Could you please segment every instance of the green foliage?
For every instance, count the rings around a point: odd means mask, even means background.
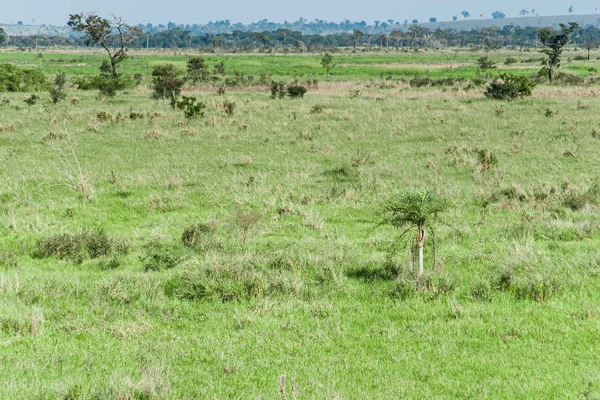
[[[485,56],[481,57],[477,60],[477,64],[479,68],[483,70],[488,69],[492,69],[496,68],[495,64],[496,63],[488,58],[490,57]]]
[[[322,66],[325,70],[328,76],[330,73],[331,69],[335,67],[335,65],[333,62],[334,58],[332,54],[330,53],[325,53],[322,57],[320,62]]]
[[[527,97],[532,95],[532,92],[536,85],[531,80],[524,76],[519,76],[502,73],[494,81],[490,83],[485,92],[485,96],[489,98],[501,100],[510,100],[518,98]]]
[[[31,106],[35,105],[40,98],[36,94],[32,94],[27,98],[23,101],[28,105]]]
[[[191,57],[187,62],[186,66],[187,70],[187,74],[186,78],[191,81],[195,84],[200,81],[201,82],[207,81],[210,75],[208,68],[208,65],[203,57]]]
[[[47,258],[52,257],[70,261],[76,263],[80,263],[86,259],[104,257],[113,254],[126,254],[129,250],[128,245],[121,240],[109,237],[103,230],[97,230],[85,229],[73,234],[66,233],[51,236],[37,240],[34,256],[41,258]]]
[[[181,77],[181,73],[177,70],[173,64],[163,64],[155,66],[152,72],[153,88],[153,93],[152,97],[156,99],[169,99],[173,102],[176,98],[180,96],[184,81]]]
[[[0,92],[26,92],[43,90],[48,87],[48,83],[44,74],[37,70],[19,68],[11,64],[0,64]]]
[[[235,114],[236,104],[234,101],[230,100],[225,100],[223,103],[223,108],[226,114],[229,115],[233,115]]]
[[[561,57],[563,50],[571,40],[572,33],[580,26],[576,22],[571,22],[567,24],[560,23],[560,32],[558,32],[552,28],[543,28],[538,31],[538,38],[545,48],[539,51],[546,55],[545,65],[542,70],[547,71],[549,82],[553,83],[553,74],[554,70],[560,67]]]
[[[176,107],[183,111],[184,115],[188,120],[199,117],[201,118],[204,116],[204,112],[205,104],[202,102],[197,100],[196,97],[191,96],[191,97],[182,96],[181,100],[176,100]]]
[[[272,100],[273,99],[277,98],[282,99],[286,96],[285,84],[284,82],[276,81],[272,81],[270,85],[270,91]]]
[[[440,213],[447,211],[450,205],[448,201],[440,197],[431,191],[417,191],[415,192],[408,192],[392,197],[384,206],[382,212],[383,222],[390,224],[397,228],[401,228],[417,226],[423,226],[435,221],[438,217]]]
[[[8,42],[9,38],[8,34],[6,32],[3,28],[0,28],[0,46],[2,46],[6,44]]]
[[[186,258],[184,253],[180,247],[158,242],[154,242],[145,246],[145,252],[139,257],[142,264],[144,271],[148,272],[151,271],[158,271],[172,269],[181,264]]]
[[[516,58],[512,57],[507,57],[504,62],[505,65],[509,66],[517,63],[519,61]]]
[[[66,81],[66,74],[63,72],[58,72],[55,77],[54,83],[54,87],[49,90],[51,100],[54,105],[61,101],[65,99],[67,95],[65,91]]]
[[[304,97],[305,93],[307,92],[307,88],[301,85],[292,85],[287,88],[287,92],[290,98],[300,98]]]

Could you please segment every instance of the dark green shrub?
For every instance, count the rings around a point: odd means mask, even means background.
[[[191,57],[187,62],[186,68],[187,70],[187,79],[191,81],[194,85],[199,81],[207,81],[210,75],[208,68],[208,65],[203,57]]]
[[[104,111],[102,111],[97,114],[97,120],[101,122],[107,122],[112,121],[113,117],[112,114],[109,113]]]
[[[36,103],[40,98],[36,94],[32,94],[32,95],[25,99],[24,101],[27,105],[31,106],[36,104]]]
[[[235,112],[236,104],[234,101],[230,100],[225,100],[223,103],[223,108],[226,114],[229,115],[233,115]]]
[[[492,69],[496,68],[495,63],[486,56],[482,57],[480,57],[477,61],[478,67],[483,70],[488,69]]]
[[[175,105],[174,101],[181,93],[181,89],[185,81],[181,77],[181,73],[171,64],[156,65],[152,71],[153,89],[154,91],[152,97],[156,99],[170,99],[172,105]]]
[[[503,100],[510,100],[524,97],[531,96],[532,92],[535,87],[535,83],[531,81],[525,76],[517,76],[502,73],[486,88],[485,96],[489,98]]]
[[[504,62],[504,64],[509,66],[514,64],[518,62],[518,60],[516,58],[512,57],[507,57]]]
[[[202,118],[204,115],[204,111],[205,105],[203,102],[199,101],[194,97],[190,97],[182,96],[182,100],[176,101],[176,107],[183,111],[185,117],[189,120],[198,117]]]
[[[67,95],[66,92],[55,87],[49,90],[50,96],[50,98],[53,104],[57,104],[59,102],[65,99],[66,99]]]
[[[283,82],[276,81],[272,81],[270,85],[270,91],[272,100],[273,99],[277,98],[282,99],[286,96],[285,85]]]
[[[307,88],[301,85],[292,85],[287,88],[287,91],[290,98],[303,98],[307,91]]]

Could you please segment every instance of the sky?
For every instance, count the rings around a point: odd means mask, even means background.
[[[266,19],[277,22],[293,21],[303,17],[309,20],[319,19],[336,22],[346,19],[353,21],[365,21],[370,24],[375,20],[389,20],[400,21],[417,19],[424,22],[435,16],[439,21],[450,20],[453,15],[459,15],[464,10],[469,11],[471,18],[490,18],[491,13],[498,10],[505,13],[507,17],[516,17],[521,9],[533,10],[541,16],[567,14],[570,6],[574,7],[573,14],[585,14],[598,13],[600,9],[600,0],[506,0],[494,2],[475,0],[428,0],[405,2],[394,0],[297,0],[292,2],[280,0],[229,0],[225,1],[179,0],[146,0],[142,1],[122,0],[80,0],[76,1],[58,0],[28,0],[26,1],[5,1],[0,12],[0,23],[16,23],[21,20],[24,24],[42,24],[65,25],[69,14],[92,11],[107,17],[111,14],[122,16],[126,22],[132,25],[151,23],[156,24],[172,21],[178,24],[206,23],[210,21],[223,20],[246,23]]]

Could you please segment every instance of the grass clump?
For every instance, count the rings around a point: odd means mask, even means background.
[[[123,240],[109,237],[103,229],[84,229],[76,233],[69,233],[59,234],[40,239],[36,243],[36,247],[34,255],[39,258],[57,258],[74,262],[78,264],[87,259],[93,259],[117,254],[125,254],[129,251],[129,247]]]

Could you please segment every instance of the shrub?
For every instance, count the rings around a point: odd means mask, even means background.
[[[205,81],[209,78],[210,72],[209,74],[208,66],[205,61],[204,57],[191,57],[188,61],[186,66],[187,70],[187,79],[191,81],[195,84],[199,81]]]
[[[112,114],[109,113],[104,111],[102,111],[97,114],[97,120],[101,122],[105,122],[112,121],[113,117]]]
[[[202,118],[204,115],[203,109],[205,108],[205,104],[203,102],[199,101],[194,97],[190,97],[182,96],[182,100],[176,101],[177,108],[183,111],[185,117],[189,120],[198,117]]]
[[[0,64],[0,92],[23,92],[43,90],[48,88],[48,83],[44,74],[38,70],[30,69],[25,69],[19,68],[11,64]]]
[[[301,85],[292,85],[287,88],[287,91],[290,98],[300,98],[304,97],[304,96],[307,91],[306,87],[305,87]]]
[[[478,67],[483,70],[488,69],[492,69],[496,68],[495,63],[486,56],[482,57],[480,57],[477,61]]]
[[[500,74],[498,78],[493,81],[486,89],[485,96],[489,98],[503,100],[510,100],[524,97],[531,96],[532,92],[536,85],[526,77],[506,74]]]
[[[483,149],[481,150],[477,150],[478,165],[480,169],[484,171],[493,169],[497,166],[498,162],[497,158],[495,154],[489,151]]]
[[[273,99],[277,98],[281,99],[285,97],[286,93],[285,89],[285,85],[283,82],[277,81],[272,81],[270,85],[270,91],[272,100]]]
[[[39,96],[35,95],[37,94],[32,94],[32,95],[25,99],[24,101],[27,105],[31,106],[37,104],[35,103],[39,100]]]
[[[55,87],[55,88],[50,89],[49,94],[50,92],[50,98],[53,104],[56,104],[61,101],[65,99],[66,99],[67,95],[66,92]]]
[[[172,105],[175,105],[174,99],[178,97],[181,93],[181,89],[185,81],[181,77],[181,73],[171,64],[156,65],[152,71],[153,89],[154,91],[152,97],[155,99],[170,99]]]
[[[225,100],[223,103],[223,108],[227,115],[233,115],[235,112],[236,104],[234,101],[230,100]]]
[[[505,65],[511,65],[516,63],[519,61],[516,58],[512,57],[507,57],[504,62]]]

